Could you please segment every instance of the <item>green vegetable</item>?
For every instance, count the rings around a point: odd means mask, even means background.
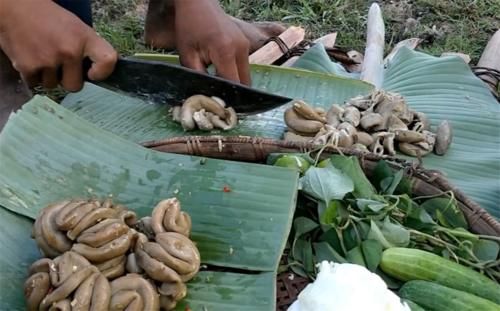
[[[389,248],[383,252],[380,264],[381,270],[391,276],[404,281],[421,280],[432,281],[458,290],[462,290],[490,300],[500,304],[500,285],[487,277],[471,269],[439,256],[425,251],[415,249],[403,248]],[[410,300],[414,300],[409,297]]]
[[[332,200],[337,199],[342,199],[348,193],[354,190],[353,181],[339,170],[333,167],[323,168],[310,167],[300,181],[302,191],[310,196],[327,204]]]
[[[424,202],[420,207],[424,209],[436,219],[438,220],[441,225],[450,228],[461,228],[468,229],[468,225],[463,213],[457,206],[454,199],[450,198],[434,198]]]
[[[407,283],[400,289],[399,294],[404,299],[408,299],[424,307],[432,310],[447,311],[500,311],[500,305],[488,300],[466,292],[454,289],[432,282],[415,280]],[[498,291],[496,297],[500,296]]]
[[[354,184],[354,189],[353,194],[356,198],[360,198],[369,199],[375,194],[375,189],[365,175],[360,165],[357,157],[352,156],[348,157],[341,155],[333,155],[330,159],[330,163],[336,168],[342,171],[345,175],[349,176]]]
[[[310,165],[308,161],[301,157],[296,155],[284,155],[279,158],[278,158],[274,164],[275,166],[286,167],[296,169],[302,174],[309,169]]]
[[[497,263],[499,250],[498,238],[473,234],[466,229],[467,223],[462,211],[458,207],[453,197],[440,197],[423,200],[423,197],[415,200],[408,194],[411,189],[409,181],[402,170],[397,171],[393,169],[384,161],[380,161],[370,177],[376,187],[370,184],[356,158],[339,155],[334,155],[309,168],[301,179],[301,193],[296,216],[302,222],[308,218],[312,224],[311,230],[293,232],[289,239],[294,250],[288,260],[288,264],[314,277],[315,271],[311,271],[311,267],[321,259],[332,258],[336,261],[346,260],[352,263],[363,265],[383,278],[391,282],[391,289],[398,289],[403,284],[392,279],[379,268],[383,248],[408,247],[425,250],[449,259],[453,258],[464,265],[480,271],[493,280],[500,278],[500,268]],[[312,165],[317,162],[311,159],[309,154],[290,154],[289,156],[302,157]],[[284,154],[276,154],[269,163],[273,163]],[[295,243],[300,236],[305,242]],[[307,248],[305,257],[301,248]],[[312,244],[313,257],[309,256]]]

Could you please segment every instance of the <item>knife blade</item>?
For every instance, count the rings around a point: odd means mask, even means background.
[[[261,91],[234,82],[177,65],[156,61],[143,60],[128,58],[119,58],[112,74],[105,80],[93,83],[108,89],[160,104],[179,105],[190,96],[200,94],[208,96],[216,96],[224,100],[228,106],[232,106],[239,115],[249,115],[264,112],[283,105],[291,101],[290,98]]]

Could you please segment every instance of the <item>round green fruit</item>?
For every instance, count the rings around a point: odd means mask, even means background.
[[[328,167],[332,165],[331,162],[330,158],[326,159],[318,163],[317,167],[320,168],[324,168]]]
[[[284,155],[277,159],[277,161],[273,164],[276,166],[292,168],[297,169],[300,173],[304,173],[310,167],[310,163],[308,161],[301,157],[296,155]]]

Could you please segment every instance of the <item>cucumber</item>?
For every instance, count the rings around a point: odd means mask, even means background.
[[[409,306],[411,311],[427,311],[419,305],[414,302],[409,300],[405,300],[404,302]]]
[[[390,248],[383,251],[380,267],[382,271],[395,278],[403,281],[420,280],[430,281],[455,289],[467,292],[494,302],[500,305],[500,285],[487,277],[469,268],[429,252],[417,249],[401,248]]]
[[[410,300],[429,310],[444,311],[500,311],[500,305],[488,300],[463,291],[456,290],[436,283],[425,281],[416,280],[405,283],[399,292],[401,298]]]

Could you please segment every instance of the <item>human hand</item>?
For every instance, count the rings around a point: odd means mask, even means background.
[[[117,59],[117,53],[110,44],[96,34],[94,30],[86,25],[71,13],[60,7],[51,0],[0,0],[0,47],[12,62],[13,66],[31,87],[40,84],[48,88],[53,88],[60,84],[69,91],[79,91],[83,85],[82,60],[87,57],[92,61],[92,65],[87,74],[90,80],[102,80],[112,73]]]
[[[206,67],[210,64],[214,65],[218,76],[244,84],[250,85],[250,72],[248,59],[249,55],[249,42],[237,25],[226,15],[216,0],[175,0],[175,21],[176,45],[180,55],[181,64],[192,69],[206,71]]]

